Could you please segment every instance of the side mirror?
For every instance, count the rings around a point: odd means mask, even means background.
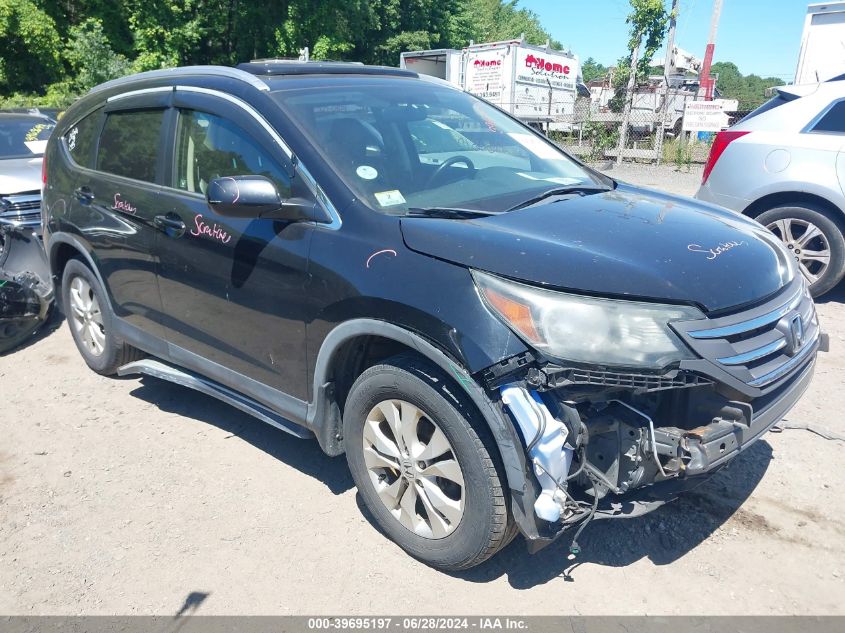
[[[222,216],[248,218],[255,218],[271,212],[278,211],[282,206],[281,197],[274,183],[264,176],[250,175],[215,178],[209,183],[206,196],[209,206],[217,213]]]
[[[254,175],[214,178],[209,184],[207,192],[207,200],[210,207],[221,216],[247,218],[257,218],[272,219],[292,222],[305,221],[325,221],[324,215],[312,200],[295,197],[283,200],[273,182],[264,176]]]

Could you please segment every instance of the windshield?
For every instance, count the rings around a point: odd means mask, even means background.
[[[7,117],[3,116],[0,120],[0,159],[8,158],[35,157],[43,155],[48,139],[55,125],[52,121],[40,117],[14,116]]]
[[[314,82],[303,78],[299,86],[272,93],[340,176],[372,209],[402,215],[411,209],[456,208],[503,212],[550,189],[563,187],[608,188],[608,184],[579,165],[552,144],[486,103],[460,91],[417,80],[372,80],[344,78]]]

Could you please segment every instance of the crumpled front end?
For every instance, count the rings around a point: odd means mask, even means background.
[[[522,436],[535,484],[534,492],[521,500],[521,512],[513,513],[535,551],[569,529],[579,526],[571,550],[578,553],[577,535],[591,519],[633,517],[652,510],[701,483],[781,420],[809,386],[818,350],[827,350],[827,337],[821,332],[813,303],[800,277],[764,305],[722,316],[672,324],[678,334],[700,358],[682,361],[668,372],[628,371],[592,366],[568,366],[531,353],[512,358],[484,371],[480,377],[489,391],[500,394],[502,406]]]
[[[42,242],[31,228],[0,222],[0,354],[9,351],[24,341],[48,319],[54,296],[54,288]]]

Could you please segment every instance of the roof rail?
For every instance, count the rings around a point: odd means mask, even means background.
[[[303,62],[295,60],[268,60],[268,61],[244,63],[239,64],[236,68],[255,75],[271,76],[278,75],[336,74],[394,75],[396,76],[417,77],[418,73],[394,67],[364,65],[359,62]]]
[[[163,79],[196,75],[205,75],[232,78],[249,84],[262,91],[268,91],[269,87],[254,74],[235,68],[211,65],[196,65],[148,71],[122,77],[108,81],[93,88],[88,92],[90,94],[143,79]]]

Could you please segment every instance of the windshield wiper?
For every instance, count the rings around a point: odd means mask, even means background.
[[[530,206],[550,197],[569,194],[577,194],[588,195],[612,190],[606,187],[601,187],[582,185],[574,185],[572,186],[560,187],[549,189],[506,210],[511,211],[521,209]]]
[[[495,212],[472,209],[444,207],[427,207],[423,208],[409,208],[406,217],[424,217],[450,219],[470,219],[480,217],[484,217],[498,214]]]

